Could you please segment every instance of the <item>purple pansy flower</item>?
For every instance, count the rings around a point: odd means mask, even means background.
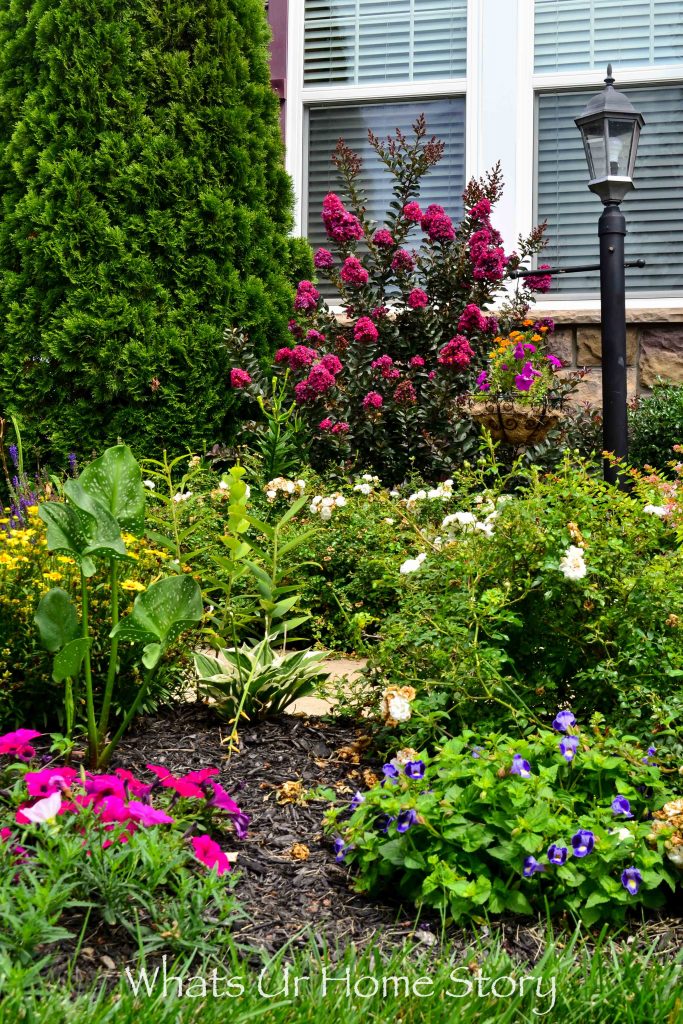
[[[400,774],[399,770],[393,763],[385,763],[382,769],[385,777],[382,784],[387,781],[395,783]]]
[[[574,758],[579,742],[578,737],[569,735],[563,738],[559,745],[559,749],[566,761],[571,762]]]
[[[592,852],[595,842],[594,834],[589,830],[579,830],[571,839],[574,856],[581,858],[586,856]]]
[[[622,872],[621,879],[622,884],[632,896],[638,893],[642,880],[641,874],[637,868],[633,867],[629,867]]]
[[[510,774],[518,775],[523,778],[529,778],[531,775],[531,768],[529,762],[520,755],[514,753],[512,766],[510,770]]]
[[[576,720],[571,710],[560,710],[557,714],[552,724],[553,729],[557,731],[564,732],[569,728],[576,724]]]
[[[550,863],[560,866],[565,864],[568,855],[568,851],[567,847],[561,846],[553,843],[548,849],[547,852],[548,859]]]
[[[423,779],[425,772],[425,764],[420,760],[415,761],[409,761],[405,766],[405,774],[408,778],[418,780]]]
[[[531,855],[525,859],[523,867],[523,875],[526,877],[530,877],[536,873],[545,871],[545,866],[538,861]]]
[[[631,811],[630,804],[627,798],[621,795],[616,796],[611,803],[612,812],[616,815],[621,815],[627,818],[633,818],[633,815]]]
[[[400,812],[396,820],[396,828],[399,833],[404,833],[417,822],[417,812],[413,809],[407,809]]]

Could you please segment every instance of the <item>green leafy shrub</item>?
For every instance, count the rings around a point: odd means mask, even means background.
[[[0,211],[0,285],[3,343],[0,355],[0,408],[20,414],[27,447],[47,458],[75,451],[86,455],[121,437],[138,451],[202,449],[230,428],[229,355],[221,337],[226,326],[234,323],[249,334],[253,354],[266,356],[285,331],[292,295],[288,276],[311,265],[305,243],[290,243],[291,186],[284,169],[278,101],[270,86],[267,19],[262,0],[200,0],[189,5],[163,0],[20,0],[4,7],[0,20],[0,180],[4,202]]]
[[[651,395],[640,399],[634,410],[630,413],[630,445],[629,456],[632,463],[639,467],[649,465],[665,471],[674,457],[673,452],[674,445],[683,445],[683,385],[667,384],[662,382],[655,387]]]
[[[416,742],[427,742],[435,724],[448,729],[489,722],[494,728],[503,713],[528,721],[547,714],[554,705],[570,700],[583,716],[599,710],[613,722],[645,736],[655,731],[674,737],[683,703],[683,629],[678,614],[683,604],[683,550],[676,547],[676,535],[660,507],[648,504],[640,492],[632,496],[608,486],[581,464],[574,466],[568,461],[559,473],[542,476],[531,469],[517,493],[500,494],[504,481],[451,505],[439,528],[426,528],[393,567],[395,583],[405,576],[399,609],[381,624],[382,642],[372,657],[376,670],[393,685],[411,685],[419,691],[412,723]]]
[[[385,766],[382,783],[354,797],[350,821],[333,812],[330,824],[341,832],[335,844],[337,857],[355,868],[358,891],[391,893],[395,898],[438,909],[459,921],[492,913],[570,912],[590,925],[601,919],[620,920],[631,905],[662,906],[678,880],[678,871],[666,856],[670,828],[655,832],[649,815],[664,804],[668,793],[659,768],[652,763],[652,750],[647,754],[620,733],[596,727],[586,734],[565,723],[574,717],[555,720],[558,731],[530,730],[522,737],[468,731],[444,744],[431,758],[408,748]]]

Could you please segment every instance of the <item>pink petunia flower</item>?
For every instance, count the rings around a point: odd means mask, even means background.
[[[191,840],[196,858],[210,868],[215,868],[219,876],[225,872],[230,871],[231,867],[228,858],[215,841],[211,839],[207,834],[191,838]]]
[[[135,821],[145,826],[150,826],[158,824],[169,824],[174,823],[174,819],[164,812],[138,801],[131,801],[128,805],[128,810],[131,818]]]
[[[30,760],[35,754],[35,750],[31,744],[30,741],[42,735],[42,733],[35,730],[21,728],[10,733],[0,736],[0,755],[13,755],[18,757],[23,760]]]
[[[47,797],[68,787],[79,774],[76,770],[66,767],[53,767],[34,772],[27,772],[24,777],[27,789],[28,795],[32,797]]]

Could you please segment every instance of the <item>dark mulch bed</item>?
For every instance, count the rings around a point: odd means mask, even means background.
[[[334,861],[330,838],[323,833],[324,799],[283,802],[283,783],[301,783],[301,793],[329,786],[345,800],[365,784],[362,774],[373,767],[353,753],[363,748],[363,728],[353,723],[286,716],[242,729],[240,750],[229,758],[223,741],[228,732],[203,704],[182,704],[139,722],[119,746],[113,765],[141,772],[147,763],[163,764],[178,774],[214,764],[222,770],[220,780],[251,818],[248,838],[242,842],[236,839],[232,848],[239,851],[236,894],[248,916],[235,926],[234,937],[246,957],[275,952],[287,943],[300,948],[312,941],[332,954],[347,946],[390,949],[407,944],[416,951],[431,947],[437,952],[438,918],[423,915],[416,921],[414,910],[373,901],[352,891],[348,872]],[[128,936],[100,925],[88,934],[71,982],[79,988],[95,978],[118,978],[127,964],[135,964],[136,951]],[[545,923],[517,918],[496,922],[495,933],[510,954],[521,961],[534,962],[544,951]],[[679,917],[655,917],[633,935],[623,935],[623,942],[651,943],[657,935],[670,956],[683,945],[683,924]],[[475,943],[474,932],[452,927],[447,934],[450,954],[459,954]],[[51,973],[61,974],[73,950],[66,944]],[[297,860],[291,851],[295,844],[304,844],[310,852],[306,860]],[[489,934],[483,927],[480,938]]]

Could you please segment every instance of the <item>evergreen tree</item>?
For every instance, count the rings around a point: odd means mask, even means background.
[[[225,327],[236,325],[248,334],[255,352],[267,354],[284,333],[292,298],[287,269],[301,255],[290,246],[291,188],[284,170],[277,100],[269,85],[267,21],[262,0],[7,0],[0,20],[0,412],[16,412],[31,446],[45,457],[75,450],[84,455],[121,437],[141,454],[196,449],[225,435],[230,425],[229,357],[222,338]]]

